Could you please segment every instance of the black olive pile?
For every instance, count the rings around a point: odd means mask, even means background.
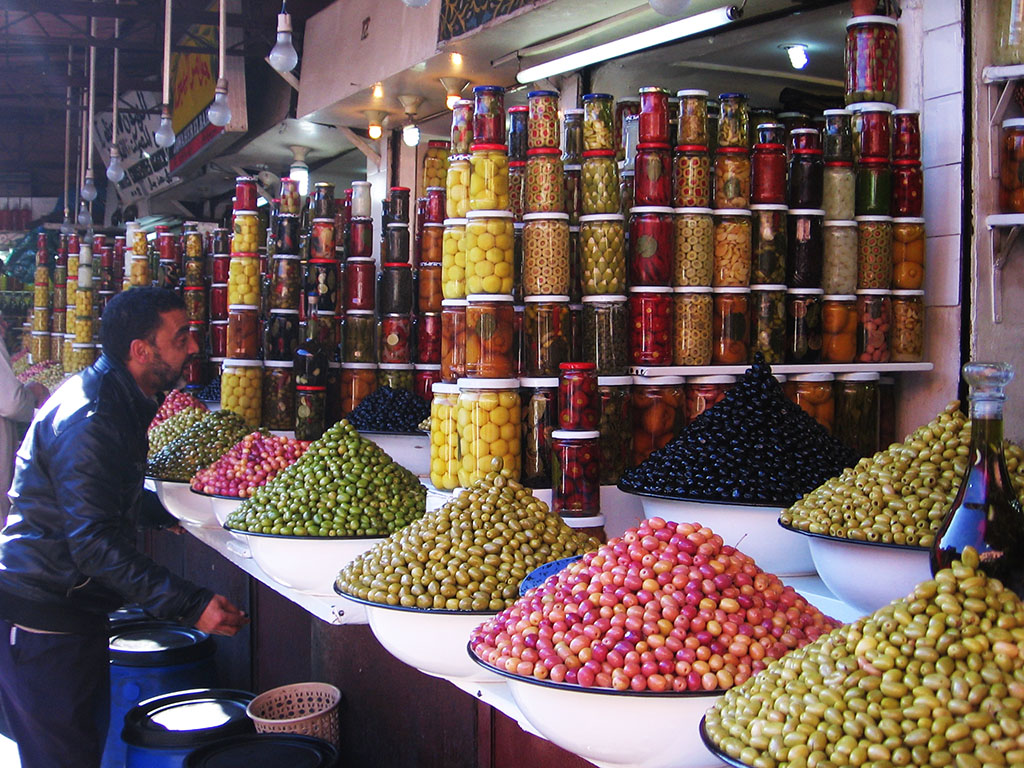
[[[204,402],[215,402],[219,403],[221,398],[221,385],[220,378],[218,377],[213,379],[207,384],[200,388],[195,394],[198,399]]]
[[[430,417],[430,405],[416,395],[404,389],[394,389],[386,386],[379,388],[362,400],[348,416],[350,423],[358,429],[364,431],[399,432],[419,431],[421,422]]]
[[[638,466],[624,473],[619,485],[625,491],[685,499],[787,506],[858,460],[858,454],[831,436],[809,415],[786,397],[760,353],[754,363],[728,392],[723,400],[693,421],[671,442]]]

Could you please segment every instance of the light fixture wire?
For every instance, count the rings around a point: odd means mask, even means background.
[[[115,39],[115,45],[113,55],[113,74],[112,115],[112,129],[111,148],[117,147],[118,120],[119,80],[119,49],[117,45],[120,29],[120,20],[118,17],[115,21],[114,35]],[[119,0],[115,0],[115,5],[119,4]]]

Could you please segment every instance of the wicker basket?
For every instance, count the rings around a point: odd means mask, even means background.
[[[324,683],[309,682],[286,685],[266,691],[253,699],[247,707],[247,714],[253,722],[257,731],[263,733],[293,733],[311,736],[322,739],[340,747],[338,709],[342,694],[335,686]]]

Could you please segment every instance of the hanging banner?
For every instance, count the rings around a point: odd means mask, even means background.
[[[124,203],[137,201],[148,197],[172,184],[169,150],[157,146],[153,136],[159,125],[160,93],[131,90],[122,94],[118,106],[134,110],[130,112],[118,111],[118,146],[126,173],[124,178],[117,185],[118,194]],[[112,112],[95,114],[95,147],[99,152],[105,166],[109,160],[109,152],[112,133]]]
[[[520,13],[551,1],[552,0],[442,0],[438,34],[438,43],[450,41],[488,24],[498,18]]]

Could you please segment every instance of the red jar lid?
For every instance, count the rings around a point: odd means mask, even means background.
[[[390,191],[411,192],[410,188],[401,186],[394,186],[390,188]]]
[[[411,269],[411,264],[407,262],[400,262],[396,263],[392,262],[393,263],[384,263],[382,266],[386,268],[407,268]]]
[[[527,161],[518,160],[514,161],[509,161],[509,168],[518,168],[525,167]]]
[[[307,392],[322,392],[326,391],[326,387],[324,386],[295,385],[296,391]]]
[[[814,155],[823,155],[823,150],[819,149],[809,148],[799,148],[791,150],[793,154]]]
[[[339,261],[331,259],[311,259],[306,263],[311,264],[321,264],[336,265],[340,263]]]
[[[472,151],[507,151],[507,145],[502,144],[482,143],[475,143],[470,146]]]
[[[717,149],[716,154],[748,154],[748,149],[741,147],[724,147]]]
[[[666,143],[641,143],[637,145],[637,150],[666,150],[670,149],[670,145]]]
[[[825,161],[825,167],[853,167],[853,162],[851,161]]]
[[[893,166],[906,167],[911,167],[915,166],[920,167],[922,163],[918,160],[908,159],[898,159],[893,161]]]
[[[184,289],[186,291],[201,291],[205,290],[205,287],[201,286],[185,286]]]
[[[699,151],[702,152],[707,152],[708,148],[706,145],[677,145],[675,149],[678,152],[688,152],[686,151],[695,152]]]
[[[560,370],[566,371],[581,370],[596,370],[596,363],[592,362],[564,362],[560,364]]]
[[[528,149],[527,156],[550,155],[561,154],[560,148],[548,147],[546,148],[538,148]]]
[[[777,143],[757,143],[753,145],[753,150],[756,151],[760,150],[764,151],[773,150],[771,151],[783,150],[784,152],[785,147],[783,144]]]
[[[889,164],[889,159],[885,157],[863,157],[859,160],[861,165],[878,166]]]
[[[434,140],[429,140],[428,143],[428,148],[441,149],[450,149],[450,141]]]
[[[617,153],[613,150],[607,150],[597,149],[595,150],[587,150],[582,153],[583,158],[598,157],[614,157]]]

